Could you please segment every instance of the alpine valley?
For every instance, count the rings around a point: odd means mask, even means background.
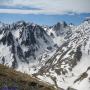
[[[0,63],[10,67],[18,71],[32,75],[34,77],[38,78],[43,82],[49,83],[49,84],[53,85],[56,89],[57,90],[90,90],[90,18],[86,18],[81,24],[77,26],[72,24],[68,24],[65,22],[59,22],[56,24],[52,26],[37,25],[37,24],[32,23],[23,21],[19,21],[15,23],[9,24],[5,24],[1,22],[0,23]]]

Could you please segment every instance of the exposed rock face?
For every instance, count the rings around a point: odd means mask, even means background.
[[[3,62],[1,63],[6,64],[10,66],[10,67],[12,66],[14,68],[18,68],[20,63],[26,63],[27,65],[32,62],[37,61],[35,62],[39,62],[39,58],[41,58],[41,53],[44,54],[47,50],[47,52],[51,51],[50,52],[54,49],[54,44],[51,38],[44,30],[41,26],[32,24],[33,23],[27,23],[23,21],[19,21],[19,22],[9,25],[5,25],[0,28],[0,42],[1,52],[0,56],[1,60],[0,62]]]

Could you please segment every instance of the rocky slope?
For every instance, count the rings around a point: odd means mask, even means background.
[[[70,36],[69,38],[67,33],[65,39],[67,36],[67,41],[63,41],[65,42],[58,48],[53,56],[47,61],[46,62],[44,66],[40,69],[37,75],[40,78],[45,81],[47,81],[55,85],[56,87],[60,87],[64,89],[65,90],[90,90],[90,59],[89,61],[90,55],[90,20],[85,20],[81,25],[77,26],[75,26],[71,27],[71,32],[73,32],[68,35]]]
[[[55,90],[55,88],[47,83],[45,83],[41,82],[38,78],[33,78],[35,77],[29,76],[29,75],[24,73],[18,72],[12,69],[0,64],[0,90]]]

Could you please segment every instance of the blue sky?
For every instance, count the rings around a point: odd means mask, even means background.
[[[4,22],[5,23],[10,23],[22,20],[29,22],[31,22],[42,25],[52,25],[56,23],[61,21],[65,21],[69,24],[70,23],[72,23],[76,25],[80,24],[85,18],[85,17],[89,17],[90,15],[90,13],[86,14],[81,14],[69,15],[65,14],[67,15],[51,15],[37,14],[38,15],[34,14],[0,14],[0,21]]]
[[[81,23],[86,17],[90,17],[90,0],[0,0],[0,21],[4,22],[5,23],[10,23],[22,20],[24,20],[28,22],[33,22],[37,24],[52,25],[58,22],[62,21],[66,21],[68,23],[72,23],[77,25]]]

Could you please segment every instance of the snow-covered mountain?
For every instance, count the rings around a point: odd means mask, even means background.
[[[32,74],[37,77],[46,82],[48,82],[52,84],[60,90],[90,90],[90,59],[89,61],[90,55],[90,19],[87,19],[78,26],[73,25],[69,25],[65,22],[59,22],[56,24],[52,26],[41,26],[36,24],[24,22],[25,21],[21,21],[8,25],[10,24],[3,24],[1,21],[0,24],[0,63],[4,64],[8,66],[12,67],[17,70],[31,74]]]
[[[49,36],[41,26],[31,23],[27,23],[23,21],[19,21],[19,22],[14,23],[10,25],[2,25],[2,24],[1,22],[0,35],[0,63],[2,63],[9,66],[17,69],[22,71],[28,72],[31,66],[32,68],[33,66],[31,65],[38,64],[40,62],[43,56],[43,55],[47,57],[47,54],[51,52],[55,49],[54,43],[50,36]],[[26,66],[25,67],[25,68],[22,67]],[[26,70],[27,68],[27,71]]]
[[[70,26],[65,23],[67,22],[58,22],[58,23],[50,27],[47,27],[47,29],[45,28],[46,31],[48,35],[52,38],[53,42],[59,46],[69,37],[69,34],[67,38],[66,35],[71,33],[71,29],[70,31],[71,27]],[[65,39],[65,37],[66,37],[66,38]]]
[[[77,26],[73,26],[73,28],[71,25],[71,32],[68,37],[68,35],[67,33],[65,39],[67,36],[67,41],[64,42],[56,51],[54,55],[50,58],[48,59],[50,60],[46,61],[45,65],[40,69],[37,75],[38,77],[47,82],[48,80],[48,82],[53,84],[57,87],[63,88],[65,90],[90,90],[90,58],[89,60],[90,56],[90,22],[89,20],[85,20],[81,25]]]

